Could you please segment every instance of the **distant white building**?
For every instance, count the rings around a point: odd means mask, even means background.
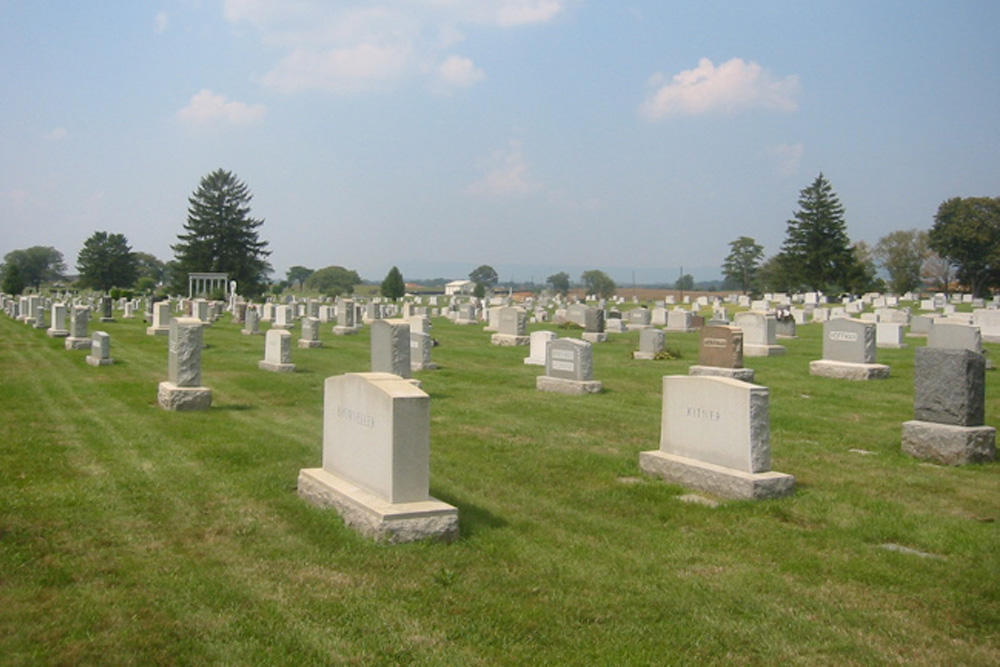
[[[449,283],[445,286],[445,296],[456,295],[468,295],[474,293],[475,284],[473,281],[467,280],[456,280]]]

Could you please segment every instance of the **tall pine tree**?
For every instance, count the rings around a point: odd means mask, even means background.
[[[786,237],[779,255],[783,271],[797,287],[830,292],[850,289],[856,273],[856,260],[847,234],[843,207],[826,178],[821,172],[811,185],[800,191],[799,209],[787,223]]]
[[[252,197],[247,186],[229,171],[218,169],[202,178],[198,189],[189,200],[188,218],[184,228],[187,233],[178,235],[179,243],[173,246],[177,266],[174,273],[174,289],[181,293],[187,292],[187,275],[192,272],[223,272],[229,274],[229,279],[237,281],[239,293],[250,296],[259,295],[264,291],[271,268],[267,258],[270,254],[266,242],[259,239],[258,229],[265,221],[251,218],[249,204]]]

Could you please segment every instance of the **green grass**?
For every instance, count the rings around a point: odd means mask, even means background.
[[[95,368],[39,331],[0,317],[0,663],[7,664],[699,664],[882,664],[998,664],[1000,658],[1000,468],[996,465],[948,468],[922,463],[899,453],[901,422],[912,417],[912,349],[878,351],[893,373],[885,381],[851,382],[809,377],[808,362],[820,357],[820,325],[804,326],[784,357],[746,360],[771,392],[773,469],[797,476],[796,496],[767,502],[725,502],[715,508],[680,502],[684,489],[639,475],[638,453],[658,446],[661,376],[680,372],[696,361],[697,335],[667,334],[681,360],[632,361],[638,334],[619,335],[594,348],[595,375],[606,392],[577,397],[536,392],[533,382],[542,369],[521,363],[528,350],[490,346],[488,332],[435,319],[435,370],[417,373],[431,399],[431,493],[459,508],[462,537],[456,544],[374,544],[345,529],[335,514],[311,507],[295,496],[297,471],[321,464],[322,384],[328,375],[367,370],[368,336],[335,337],[323,326],[324,349],[292,350],[295,375],[258,371],[264,337],[245,337],[227,319],[206,330],[202,380],[214,391],[211,411],[169,414],[156,406],[156,386],[166,375],[166,337],[147,337],[141,320],[92,325],[111,333],[114,366]],[[1000,387],[989,373],[987,422],[1000,415]],[[929,558],[880,548],[890,542],[936,556]]]

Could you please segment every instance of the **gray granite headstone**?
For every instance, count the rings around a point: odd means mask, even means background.
[[[387,319],[377,319],[371,322],[371,339],[370,343],[371,361],[371,372],[377,372],[390,373],[405,378],[411,377],[411,353],[410,330],[409,324],[405,320]]]

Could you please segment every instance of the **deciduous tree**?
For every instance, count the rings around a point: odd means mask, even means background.
[[[729,254],[725,259],[722,267],[724,275],[734,283],[740,286],[744,295],[749,291],[756,272],[764,256],[763,247],[755,242],[753,238],[741,236],[729,243],[731,249]]]
[[[305,284],[308,288],[329,296],[336,296],[352,293],[355,286],[362,282],[356,271],[339,266],[329,266],[316,271],[307,279]]]
[[[581,281],[584,285],[588,294],[593,294],[600,298],[608,298],[612,296],[616,293],[616,285],[613,279],[601,270],[590,270],[585,272],[581,276]]]
[[[25,285],[33,287],[38,290],[42,283],[59,281],[63,279],[66,269],[62,253],[52,247],[34,246],[29,248],[11,251],[4,258],[5,265],[17,264],[21,278]]]
[[[555,293],[565,296],[568,294],[570,287],[570,277],[568,273],[564,272],[559,272],[548,277],[547,282]]]
[[[889,288],[893,293],[901,295],[919,288],[921,284],[921,269],[929,254],[928,233],[923,230],[912,229],[894,231],[879,239],[874,249],[875,256],[889,276]]]
[[[298,283],[300,292],[302,290],[305,282],[314,272],[313,270],[303,266],[296,265],[291,267],[286,274],[286,278],[290,284]]]
[[[477,284],[482,284],[486,289],[491,290],[498,284],[499,277],[496,271],[492,266],[486,265],[482,265],[473,270],[469,275],[469,279]]]
[[[229,279],[237,281],[240,293],[248,296],[259,295],[264,290],[271,267],[267,259],[270,254],[266,242],[259,238],[259,229],[264,221],[251,217],[249,204],[252,198],[247,186],[229,171],[218,169],[202,178],[198,188],[189,200],[188,218],[184,227],[186,233],[178,235],[179,242],[172,246],[176,256],[177,270],[174,279],[174,289],[182,292],[186,291],[187,274],[191,272],[221,272],[229,274]]]
[[[954,198],[942,202],[935,216],[935,221],[929,233],[929,244],[931,248],[957,268],[957,279],[976,296],[984,296],[989,289],[1000,284],[1000,200],[986,197]]]

